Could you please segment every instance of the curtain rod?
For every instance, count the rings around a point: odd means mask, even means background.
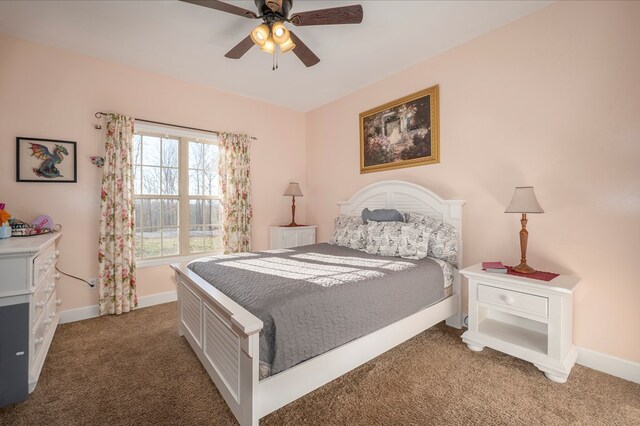
[[[153,124],[169,126],[179,128],[190,130],[206,132],[218,135],[221,133],[216,131],[185,126],[167,123],[149,120],[137,118],[135,118],[135,121],[139,121]],[[99,119],[103,116],[107,116],[109,113],[100,112],[96,112],[95,117]],[[257,137],[250,136],[249,138],[252,140],[257,140]]]

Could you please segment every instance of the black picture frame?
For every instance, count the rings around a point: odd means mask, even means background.
[[[16,182],[77,183],[77,145],[76,141],[70,141],[25,137],[16,137]]]

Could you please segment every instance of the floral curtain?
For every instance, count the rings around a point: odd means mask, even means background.
[[[250,196],[251,180],[250,182],[249,138],[245,135],[222,133],[221,137],[219,163],[219,167],[223,212],[222,224],[223,230],[223,245],[224,253],[233,253],[251,251],[251,224],[252,212]]]
[[[102,179],[100,227],[98,260],[99,264],[98,282],[100,287],[99,315],[127,313],[138,305],[136,286],[135,271],[133,196],[134,195],[132,162],[133,146],[133,119],[119,114],[108,114],[105,146],[105,162]]]

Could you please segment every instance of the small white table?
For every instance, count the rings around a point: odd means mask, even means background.
[[[572,326],[573,314],[573,293],[581,280],[577,277],[561,275],[548,282],[511,275],[484,272],[480,263],[459,271],[469,280],[469,329],[462,335],[462,339],[472,351],[480,351],[486,346],[530,362],[543,372],[547,378],[555,382],[564,383],[577,359],[577,350],[573,344]]]
[[[270,227],[270,249],[280,249],[315,244],[316,242],[316,231],[317,225],[302,225],[294,227],[280,226],[274,226]]]

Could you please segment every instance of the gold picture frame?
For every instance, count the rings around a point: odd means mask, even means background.
[[[366,173],[439,163],[440,161],[439,126],[439,85],[431,87],[401,98],[359,114],[360,134],[360,174]]]

